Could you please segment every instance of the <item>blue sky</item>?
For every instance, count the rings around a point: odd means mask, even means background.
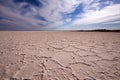
[[[120,29],[120,0],[0,0],[0,30],[75,30],[101,29]]]

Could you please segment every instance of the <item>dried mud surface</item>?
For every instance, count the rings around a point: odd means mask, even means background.
[[[120,33],[106,32],[51,32],[43,31],[45,32],[39,31],[1,31],[0,34],[0,80],[120,80]]]

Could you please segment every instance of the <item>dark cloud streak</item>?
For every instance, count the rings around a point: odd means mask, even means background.
[[[42,7],[43,6],[41,2],[37,0],[14,0],[15,3],[20,3],[25,2],[37,7]]]

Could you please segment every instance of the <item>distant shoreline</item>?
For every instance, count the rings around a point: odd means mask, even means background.
[[[113,30],[101,29],[96,29],[94,30],[75,30],[75,32],[120,32],[120,30]],[[73,32],[74,32],[74,31],[73,30]]]
[[[46,32],[44,31],[49,31],[52,32],[50,31],[57,32],[120,32],[120,30],[114,30],[102,29],[96,29],[92,30],[0,30],[1,31],[41,31]]]

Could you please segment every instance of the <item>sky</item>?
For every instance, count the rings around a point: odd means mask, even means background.
[[[0,30],[78,30],[105,29],[120,29],[120,0],[0,0]]]

